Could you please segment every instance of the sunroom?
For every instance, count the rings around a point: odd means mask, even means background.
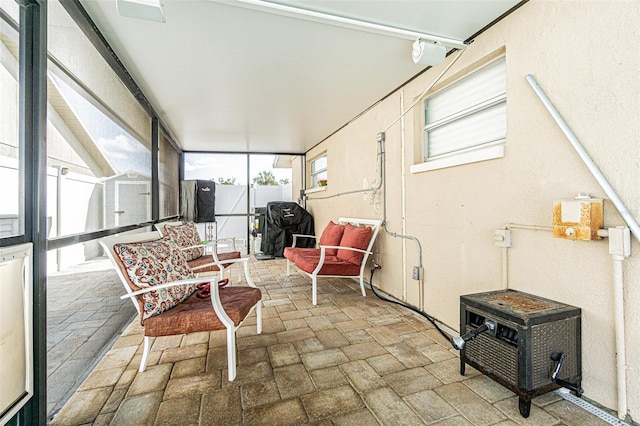
[[[0,177],[0,372],[0,424],[568,424],[636,424],[640,416],[640,323],[640,263],[636,255],[640,238],[640,83],[639,85],[640,1],[495,1],[49,0],[0,0]],[[262,293],[262,334],[256,332],[257,315],[253,311],[236,333],[237,377],[229,381],[224,330],[153,338],[145,371],[139,371],[143,349],[143,327],[100,243],[106,237],[153,231],[159,224],[186,219],[184,185],[203,180],[215,188],[215,218],[194,221],[202,241],[236,237],[250,277]],[[381,227],[364,262],[365,297],[357,280],[335,277],[321,278],[312,298],[311,279],[265,249],[267,211],[274,202],[299,206],[313,218],[315,236],[341,217],[379,220]],[[248,281],[231,272],[231,286]]]

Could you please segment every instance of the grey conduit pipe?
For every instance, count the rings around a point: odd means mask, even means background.
[[[381,171],[383,187],[383,229],[385,233],[393,237],[411,240],[416,243],[418,252],[418,267],[421,272],[423,266],[422,261],[422,249],[421,244],[418,238],[414,236],[401,234],[390,231],[387,227],[386,176],[385,150],[384,145],[386,132],[397,123],[421,101],[428,91],[430,91],[456,62],[464,52],[466,50],[460,50],[458,54],[418,97],[414,101],[407,109],[402,112],[400,116],[390,123],[382,132],[378,133],[377,139],[382,153],[382,169]]]
[[[327,196],[314,197],[310,197],[305,195],[305,200],[320,200],[332,198],[337,197],[344,195],[357,193],[376,192],[382,187],[383,176],[384,158],[384,154],[382,145],[382,141],[378,140],[378,145],[379,145],[377,157],[377,162],[379,165],[380,170],[379,173],[379,177],[376,184],[370,188],[340,192]]]
[[[427,88],[416,98],[414,102],[382,131],[377,135],[378,149],[378,159],[380,162],[380,170],[378,183],[370,188],[347,191],[325,196],[319,196],[309,197],[305,195],[305,200],[319,200],[328,199],[344,195],[357,193],[376,192],[382,187],[384,179],[384,169],[385,165],[384,150],[385,132],[397,123],[422,100],[423,96],[430,90],[455,63],[465,50],[460,50],[458,54],[445,68]],[[386,233],[396,237],[407,237],[400,234],[390,232],[386,227],[386,207],[383,219],[383,228]],[[417,247],[419,251],[420,267],[422,267],[421,258],[422,260],[421,247]],[[420,244],[414,236],[408,239],[413,239]],[[384,189],[383,195],[387,195]]]
[[[609,199],[623,219],[636,239],[640,242],[640,226],[633,216],[628,210],[613,188],[598,168],[575,135],[546,95],[533,76],[529,73],[525,78],[545,107],[578,154],[583,162],[601,187]]]

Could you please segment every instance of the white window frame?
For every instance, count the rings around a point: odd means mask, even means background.
[[[458,82],[427,98],[423,104],[422,162],[411,166],[410,173],[416,173],[504,157],[504,145],[506,141],[506,60],[503,56],[468,75]],[[441,101],[448,96],[456,96],[451,103],[456,103],[460,96],[460,85],[469,85],[486,77],[491,71],[498,72],[498,79],[478,98],[474,99],[473,103],[461,102],[461,106],[445,112],[439,111],[435,114],[436,118],[429,122],[427,111],[430,101],[436,98]],[[456,146],[446,146],[442,141],[447,139],[449,135],[442,136],[438,147],[439,151],[434,154],[430,153],[429,139],[430,135],[447,127],[454,129],[463,125],[471,125],[476,118],[476,126],[482,116],[492,116],[494,123],[488,126],[478,139],[466,141],[462,137],[452,141]]]
[[[328,163],[327,154],[326,152],[321,155],[313,159],[309,162],[310,180],[311,185],[309,186],[311,189],[320,188],[324,188],[319,185],[318,181],[318,177],[324,173],[325,175],[328,170]],[[317,163],[324,159],[326,165],[315,170],[314,168]]]

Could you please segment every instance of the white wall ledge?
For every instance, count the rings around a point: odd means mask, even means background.
[[[410,168],[410,173],[418,173],[435,170],[483,161],[500,158],[504,158],[504,148],[503,144],[498,146],[492,146],[447,157],[412,165]]]
[[[305,194],[309,194],[319,192],[326,191],[327,187],[328,186],[322,186],[324,187],[319,187],[307,189],[305,190]]]

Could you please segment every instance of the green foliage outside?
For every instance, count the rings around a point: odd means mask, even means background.
[[[285,185],[290,183],[290,180],[285,178],[278,180],[271,171],[261,171],[257,176],[252,179],[253,183],[260,186],[272,186]],[[236,185],[238,180],[234,177],[228,178],[219,177],[216,182],[220,185]]]
[[[218,184],[223,185],[236,185],[236,177],[226,178],[219,177],[218,180]]]
[[[252,179],[252,180],[255,185],[266,186],[272,186],[285,185],[289,183],[289,179],[280,179],[279,182],[271,171],[260,171],[257,176]]]

